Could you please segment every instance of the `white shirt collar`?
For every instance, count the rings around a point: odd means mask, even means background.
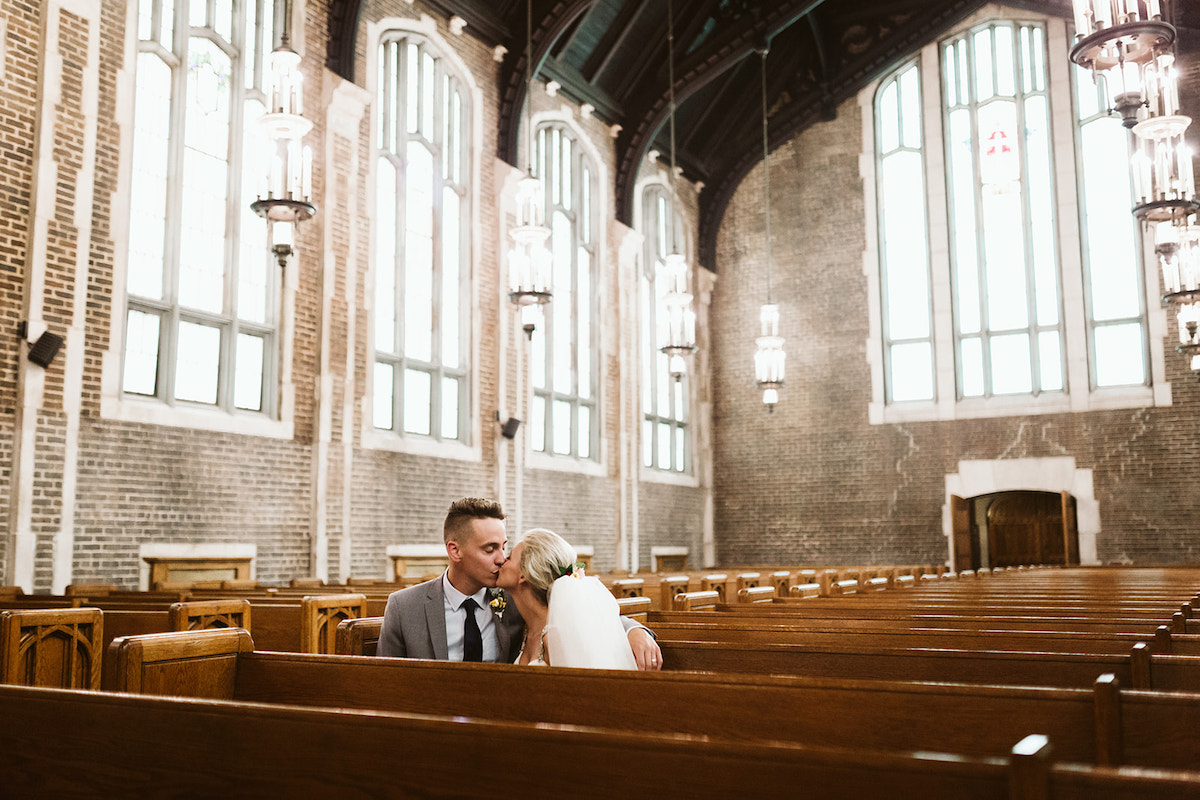
[[[450,608],[459,609],[468,596],[455,588],[449,579],[448,571],[443,573],[442,579],[444,595]],[[481,587],[475,594],[470,595],[481,609],[487,606],[486,601],[487,587]]]

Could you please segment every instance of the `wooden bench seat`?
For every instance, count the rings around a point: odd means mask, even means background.
[[[1122,690],[1111,675],[1084,688],[1045,688],[895,681],[683,673],[641,673],[395,659],[254,652],[247,633],[227,630],[133,637],[114,644],[119,680],[112,688],[123,691],[208,697],[252,702],[342,706],[426,714],[480,716],[511,721],[585,724],[644,732],[678,732],[737,740],[768,738],[800,743],[899,750],[946,750],[973,755],[1002,755],[1012,740],[1037,730],[1054,738],[1061,758],[1088,763],[1175,767],[1197,764],[1193,731],[1200,726],[1200,695]]]
[[[21,769],[5,770],[5,789],[10,795],[103,798],[115,796],[162,797],[187,795],[211,797],[429,797],[460,798],[562,795],[607,800],[635,792],[694,798],[723,798],[746,795],[787,796],[798,790],[829,798],[891,797],[896,798],[968,797],[980,800],[1171,797],[1196,796],[1200,775],[1186,772],[1060,764],[1050,761],[1052,746],[1043,739],[1022,740],[1004,759],[977,759],[934,754],[887,754],[759,741],[742,743],[584,728],[408,715],[0,686],[0,716],[24,722],[0,731],[0,750],[21,752]]]
[[[856,647],[852,644],[824,646],[673,640],[659,637],[664,669],[769,674],[932,681],[943,680],[972,683],[1044,686],[1087,686],[1102,673],[1114,673],[1123,684],[1137,688],[1200,692],[1200,656],[1174,655],[1152,655],[1146,643],[1136,644],[1128,655],[1057,652],[966,650],[953,649]]]
[[[920,628],[905,626],[862,628],[842,628],[835,625],[774,625],[756,621],[720,619],[723,615],[710,614],[703,622],[655,622],[653,628],[657,635],[664,638],[735,643],[790,644],[829,646],[852,643],[857,647],[896,648],[938,648],[1128,654],[1135,643],[1149,643],[1153,652],[1200,656],[1200,635],[1173,635],[1165,625],[1152,634],[1126,633],[1097,633],[1050,631],[1021,631]]]

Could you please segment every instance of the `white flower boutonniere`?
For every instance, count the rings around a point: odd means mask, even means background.
[[[507,605],[505,597],[503,593],[497,590],[493,590],[489,606],[496,616],[498,620],[502,620],[503,613]]]

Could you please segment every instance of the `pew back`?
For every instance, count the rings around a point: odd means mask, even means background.
[[[101,678],[103,627],[102,611],[94,608],[65,609],[46,609],[8,610],[0,613],[0,683],[62,688],[99,689]]]

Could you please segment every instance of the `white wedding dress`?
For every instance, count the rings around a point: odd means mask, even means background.
[[[625,631],[620,621],[620,612],[613,594],[595,577],[566,575],[556,580],[551,589],[547,623],[543,636],[552,666],[635,670],[637,666]],[[540,656],[534,663],[546,663]]]

